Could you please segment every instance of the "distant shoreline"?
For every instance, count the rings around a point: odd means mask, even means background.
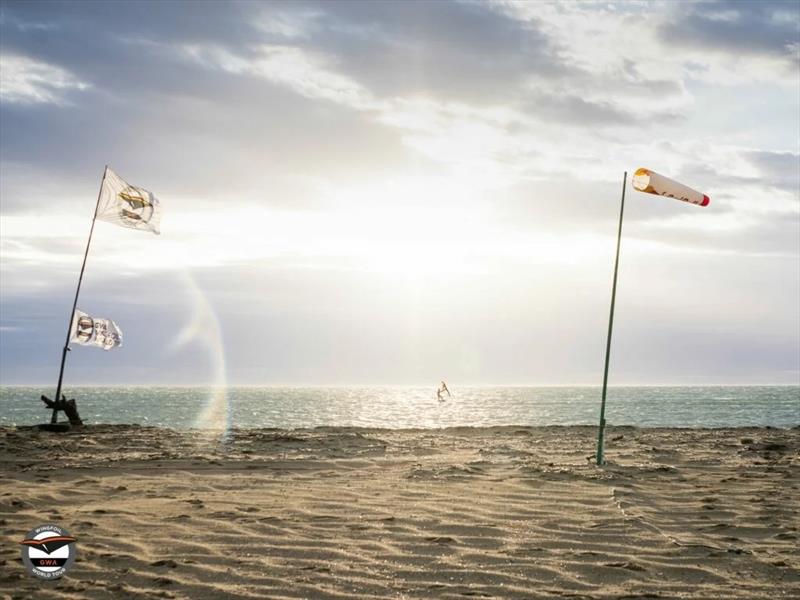
[[[552,433],[553,430],[596,431],[599,426],[588,424],[560,425],[500,425],[478,426],[416,427],[393,428],[346,425],[287,428],[271,427],[232,427],[228,429],[216,429],[189,427],[183,428],[135,423],[88,423],[80,428],[75,428],[65,432],[53,433],[54,436],[76,434],[107,433],[111,431],[155,430],[166,431],[180,435],[195,433],[211,436],[239,433],[243,434],[264,433],[279,434],[283,432],[300,433],[342,433],[369,434],[386,432],[395,434],[440,433],[444,434],[508,432],[515,430],[523,430],[533,433]],[[797,424],[784,427],[765,425],[753,425],[710,427],[699,426],[693,427],[682,426],[678,427],[623,425],[606,424],[606,432],[616,433],[635,432],[715,432],[724,433],[750,431],[787,431],[800,430],[800,420]],[[38,431],[38,424],[29,424],[15,425],[0,424],[0,431]]]
[[[413,384],[282,384],[228,384],[223,386],[196,384],[70,384],[67,388],[72,389],[135,388],[140,389],[154,388],[159,389],[167,388],[184,389],[340,389],[349,388],[358,389],[381,388],[419,388],[423,389],[436,387],[436,382],[431,383]],[[608,389],[649,388],[729,388],[800,387],[800,383],[749,383],[743,384],[733,383],[683,384],[671,383],[669,384],[609,384]],[[464,384],[457,387],[463,389],[547,389],[576,388],[601,389],[601,383],[595,384]],[[35,384],[8,384],[0,383],[0,388],[40,388],[44,390],[55,387],[53,382]]]

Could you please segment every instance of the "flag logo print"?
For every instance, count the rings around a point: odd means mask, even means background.
[[[122,201],[120,204],[120,215],[123,219],[133,222],[131,223],[142,222],[146,223],[150,221],[155,210],[153,202],[148,198],[153,194],[141,189],[130,186],[126,189],[118,193],[118,198]]]
[[[148,231],[160,235],[161,206],[159,201],[152,192],[144,188],[129,184],[111,169],[107,167],[104,173],[100,196],[97,208],[96,218],[103,221],[110,222],[123,227]]]
[[[82,345],[90,342],[94,332],[94,322],[92,318],[85,314],[81,314],[77,319],[74,334],[74,340]]]
[[[70,341],[81,345],[98,347],[107,350],[122,346],[123,336],[121,329],[113,320],[93,317],[77,308],[74,314],[70,337]]]

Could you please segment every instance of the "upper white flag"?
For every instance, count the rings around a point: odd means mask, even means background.
[[[113,348],[122,346],[122,332],[113,320],[101,318],[94,318],[76,308],[73,318],[70,337],[70,341],[83,345],[99,347],[105,350],[109,350]]]
[[[160,234],[161,207],[159,202],[152,192],[140,187],[129,185],[111,169],[107,167],[103,180],[97,212],[97,218],[109,222],[125,227],[150,231],[156,234]]]

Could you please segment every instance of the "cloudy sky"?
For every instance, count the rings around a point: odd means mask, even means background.
[[[645,165],[711,195],[706,209],[628,189],[610,380],[612,384],[800,383],[800,11],[796,2],[663,2],[543,3],[485,2],[99,3],[3,2],[0,11],[0,239],[0,383],[55,384],[66,325],[103,167],[107,163],[129,182],[155,191],[164,206],[161,237],[97,222],[79,306],[84,312],[115,319],[125,333],[125,347],[111,353],[77,346],[69,355],[66,383],[423,384],[597,384],[601,382],[622,174]]]

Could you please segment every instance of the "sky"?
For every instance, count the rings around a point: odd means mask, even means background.
[[[800,384],[800,5],[796,2],[192,2],[3,2],[0,6],[0,383],[55,386],[66,327],[103,169],[107,163],[128,182],[154,191],[163,205],[162,236],[96,223],[78,308],[94,316],[112,318],[124,332],[124,347],[109,352],[77,345],[68,355],[65,384],[215,385],[423,384],[600,385],[602,376],[623,173],[645,166],[707,193],[712,203],[706,208],[627,189],[609,384]]]

